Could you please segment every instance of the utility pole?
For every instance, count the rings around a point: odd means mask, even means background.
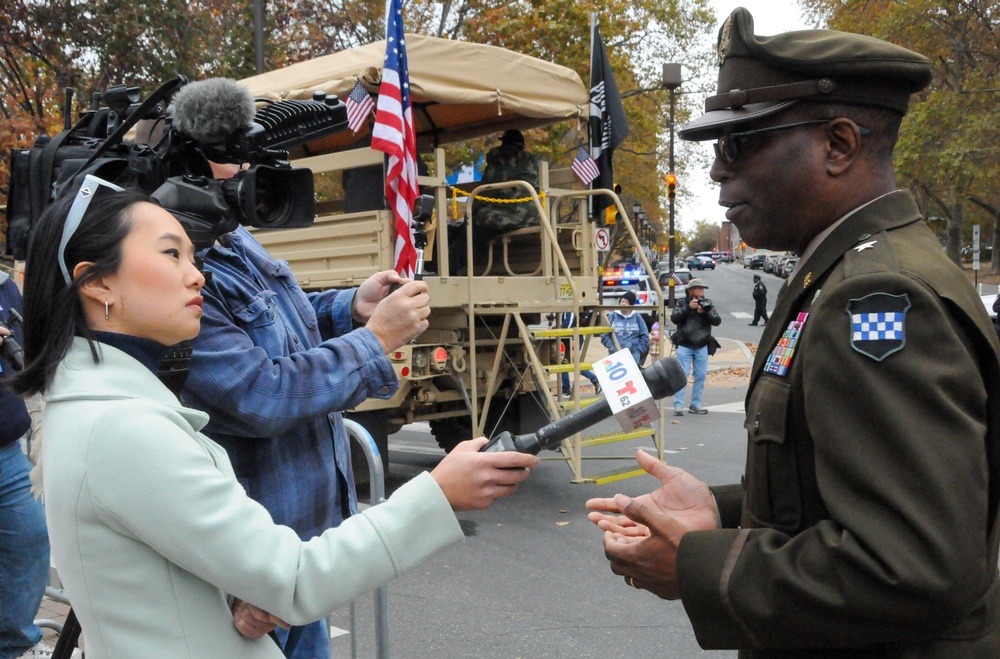
[[[675,193],[676,181],[674,157],[675,109],[676,90],[682,84],[682,65],[678,63],[664,63],[663,68],[663,84],[669,91],[669,171],[667,175],[669,210],[668,256],[669,270],[673,274],[676,247],[675,230]],[[673,276],[671,277],[669,287],[668,309],[673,309],[675,302],[675,289]]]

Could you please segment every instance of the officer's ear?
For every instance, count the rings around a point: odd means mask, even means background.
[[[843,117],[832,120],[825,127],[825,133],[827,140],[827,153],[825,169],[829,176],[840,176],[849,170],[860,157],[862,141],[861,128],[850,119]]]

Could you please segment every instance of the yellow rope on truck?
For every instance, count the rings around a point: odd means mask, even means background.
[[[531,196],[515,199],[504,199],[488,197],[476,194],[475,199],[490,203],[508,204],[529,202],[533,201]],[[460,217],[458,210],[458,197],[463,196],[467,197],[472,195],[469,191],[465,191],[451,185],[452,195],[452,199],[453,219],[458,220]],[[540,191],[537,196],[544,201],[546,195],[544,191]]]

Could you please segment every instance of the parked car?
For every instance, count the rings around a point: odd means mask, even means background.
[[[700,255],[691,256],[687,261],[687,265],[690,270],[702,270],[709,269],[714,270],[716,265],[715,260],[709,257]]]
[[[767,254],[763,253],[755,253],[746,255],[743,262],[743,267],[751,269],[762,269],[766,258]]]
[[[765,259],[762,268],[764,272],[769,273],[776,274],[776,267],[778,260],[785,255],[779,254],[768,254]]]
[[[995,322],[997,317],[997,313],[993,307],[997,299],[998,295],[994,294],[990,294],[988,295],[981,295],[981,299],[990,317]]]
[[[784,259],[779,270],[778,275],[786,279],[790,276],[800,258],[796,256],[792,256]]]

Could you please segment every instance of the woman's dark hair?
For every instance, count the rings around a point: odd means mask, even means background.
[[[79,226],[69,240],[65,250],[65,264],[71,276],[76,265],[84,261],[93,263],[68,285],[59,266],[59,246],[67,216],[79,190],[79,186],[71,187],[42,214],[32,231],[26,259],[23,303],[25,368],[11,380],[11,387],[17,393],[28,395],[45,390],[51,383],[57,367],[68,351],[75,335],[88,339],[95,362],[99,359],[92,332],[88,326],[79,294],[80,284],[117,272],[122,260],[122,243],[131,230],[130,209],[137,203],[151,201],[149,196],[139,190],[129,189],[119,192],[102,185],[97,187]]]

